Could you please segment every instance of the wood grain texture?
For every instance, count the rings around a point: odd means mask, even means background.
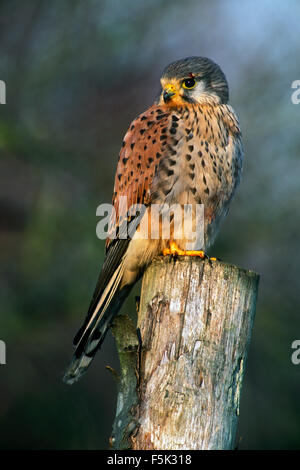
[[[126,315],[120,315],[116,317],[112,326],[112,332],[115,338],[120,362],[121,373],[119,377],[113,369],[109,368],[115,376],[118,390],[118,396],[116,409],[116,413],[111,436],[109,440],[111,447],[120,450],[130,449],[131,445],[131,435],[136,430],[138,425],[134,411],[138,404],[138,397],[137,393],[138,383],[138,375],[139,341],[136,332],[135,326],[131,318]]]
[[[138,325],[141,333],[142,347],[138,393],[138,404],[135,408],[136,419],[139,424],[131,437],[132,449],[234,449],[241,390],[246,358],[254,319],[259,276],[255,273],[238,268],[221,262],[185,257],[175,260],[170,257],[161,257],[154,260],[145,273],[143,278]]]

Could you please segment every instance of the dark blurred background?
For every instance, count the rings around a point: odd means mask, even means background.
[[[60,379],[72,352],[72,337],[86,312],[103,258],[104,244],[96,238],[96,208],[101,203],[111,201],[115,168],[122,138],[131,120],[150,105],[158,90],[161,70],[171,61],[191,55],[207,56],[218,62],[228,77],[232,104],[239,115],[243,133],[246,156],[242,183],[212,253],[225,261],[260,272],[261,276],[256,317],[243,388],[238,435],[241,449],[300,449],[300,367],[291,363],[291,342],[300,337],[299,298],[299,247],[300,105],[291,104],[292,82],[300,78],[299,2],[289,0],[166,1],[161,0],[70,0],[0,1],[0,79],[7,83],[6,105],[0,105],[1,310],[0,317],[0,338],[7,344],[7,365],[0,365],[0,448],[35,449],[107,449],[116,403],[116,387],[111,373],[104,366],[119,367],[113,339],[110,333],[83,381],[72,387],[65,386]],[[128,312],[134,308],[133,297],[122,310]]]

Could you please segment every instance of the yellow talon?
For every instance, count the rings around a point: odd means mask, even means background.
[[[197,256],[203,259],[204,258],[206,257],[205,252],[201,250],[200,251],[192,250],[181,250],[177,245],[175,242],[170,242],[170,248],[166,248],[162,251],[164,256],[169,255],[188,256]]]

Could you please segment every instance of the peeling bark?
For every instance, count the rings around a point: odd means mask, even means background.
[[[145,273],[143,278],[138,325],[142,340],[141,360],[139,367],[139,381],[131,396],[133,406],[130,411],[135,425],[127,439],[132,449],[180,450],[207,449],[234,449],[242,381],[254,317],[259,275],[221,262],[187,257],[177,259],[160,257],[154,260]]]

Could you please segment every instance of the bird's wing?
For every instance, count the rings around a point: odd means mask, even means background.
[[[170,111],[166,108],[159,106],[152,106],[144,113],[134,120],[124,138],[121,149],[115,178],[115,182],[113,198],[113,204],[116,215],[116,220],[111,220],[106,243],[106,247],[108,251],[113,242],[111,238],[111,233],[119,233],[127,211],[122,211],[122,202],[121,198],[125,196],[127,199],[127,207],[142,204],[146,206],[150,203],[151,195],[151,185],[162,156],[170,142],[172,136],[168,132],[168,126],[170,115]]]
[[[124,138],[117,167],[113,198],[113,206],[117,215],[111,219],[106,244],[106,255],[88,312],[84,323],[74,338],[74,343],[76,347],[75,356],[65,376],[65,381],[71,383],[86,369],[97,348],[98,349],[113,318],[120,308],[124,296],[119,288],[124,270],[123,259],[131,239],[130,237],[122,238],[126,221],[132,221],[132,217],[128,217],[126,212],[120,211],[120,197],[127,197],[127,207],[129,208],[133,205],[148,205],[150,201],[151,185],[158,165],[163,154],[163,150],[169,145],[171,137],[167,132],[169,113],[160,106],[152,106],[144,113],[134,120]]]
[[[155,104],[133,121],[123,140],[116,171],[112,203],[116,216],[111,218],[108,230],[108,236],[106,242],[106,255],[88,312],[84,324],[75,337],[73,344],[77,344],[91,318],[107,284],[120,264],[130,242],[131,237],[119,238],[126,229],[126,223],[132,222],[132,217],[127,216],[127,212],[122,210],[123,198],[127,198],[127,208],[136,205],[148,205],[150,201],[150,188],[158,165],[162,156],[163,150],[168,144],[166,129],[170,113]]]

